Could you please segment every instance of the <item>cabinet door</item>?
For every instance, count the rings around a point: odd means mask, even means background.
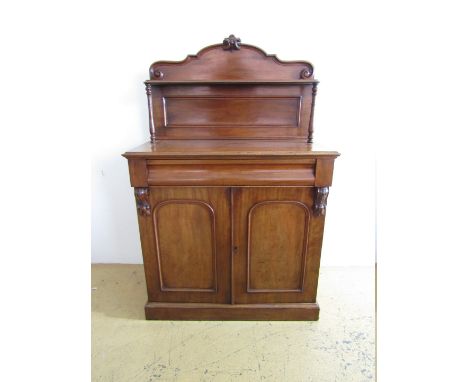
[[[303,187],[281,187],[233,188],[233,303],[281,303],[316,302],[316,295],[322,238],[324,217],[312,215],[313,195],[313,188]]]
[[[230,302],[230,232],[229,189],[217,187],[150,187],[151,213],[147,222],[147,232],[141,235],[149,239],[144,242],[145,268],[150,302],[200,302],[221,303]]]

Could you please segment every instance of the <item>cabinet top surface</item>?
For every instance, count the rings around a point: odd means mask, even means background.
[[[337,151],[332,151],[324,150],[315,144],[309,144],[301,142],[281,141],[263,141],[241,140],[162,140],[155,143],[147,142],[123,154],[127,158],[175,157],[226,157],[233,156],[237,157],[250,156],[263,157],[267,156],[272,157],[278,156],[321,157],[331,157],[335,158],[340,155]]]

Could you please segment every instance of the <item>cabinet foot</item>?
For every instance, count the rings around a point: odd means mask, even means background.
[[[236,305],[224,304],[188,303],[168,303],[148,302],[145,306],[146,320],[281,320],[316,321],[319,317],[319,305],[315,303],[248,304],[234,304]]]

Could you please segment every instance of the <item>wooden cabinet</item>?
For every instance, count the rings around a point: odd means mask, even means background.
[[[327,196],[332,179],[334,159],[340,154],[334,151],[317,150],[312,143],[314,103],[317,81],[313,79],[313,66],[305,61],[283,62],[250,45],[241,45],[231,36],[221,44],[211,46],[181,62],[155,62],[150,69],[151,79],[146,82],[148,98],[151,141],[125,153],[129,163],[130,181],[135,193],[148,294],[148,302],[145,308],[147,319],[234,319],[317,320],[319,311],[316,297]]]

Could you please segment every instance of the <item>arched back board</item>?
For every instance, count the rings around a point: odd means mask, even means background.
[[[150,129],[152,142],[161,139],[270,139],[311,141],[313,128],[313,111],[317,82],[313,76],[313,66],[305,61],[281,61],[274,55],[269,55],[259,48],[251,45],[243,45],[239,39],[232,35],[219,44],[209,46],[181,61],[157,61],[150,66],[150,80],[146,81],[150,119]]]

